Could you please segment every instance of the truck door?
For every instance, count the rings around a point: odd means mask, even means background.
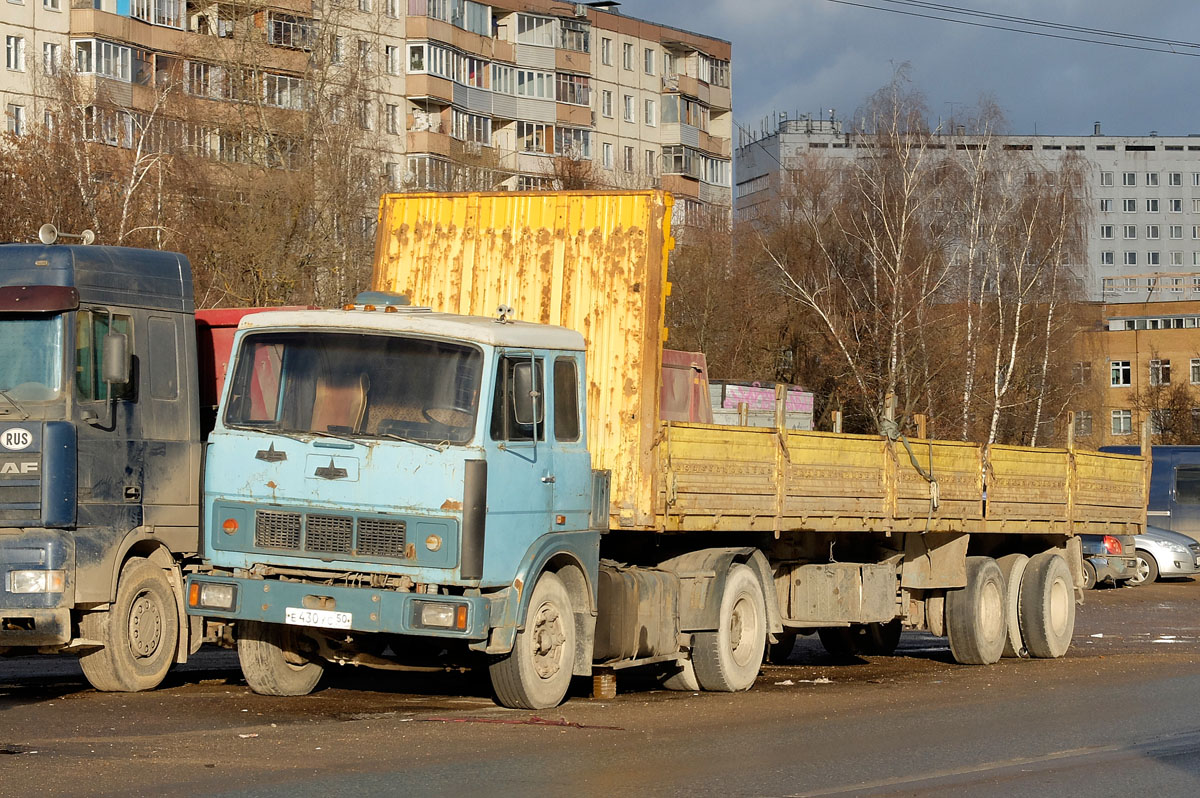
[[[1177,464],[1174,470],[1169,502],[1170,518],[1169,525],[1172,530],[1189,535],[1200,540],[1200,465],[1188,464]],[[1151,516],[1150,523],[1160,523]]]
[[[528,352],[502,351],[497,359],[487,446],[488,473],[487,486],[488,521],[485,549],[485,582],[505,583],[510,580],[532,542],[553,528],[551,514],[556,476],[552,441],[547,439],[545,357]]]
[[[553,497],[554,528],[560,530],[584,530],[588,528],[591,503],[591,461],[587,445],[580,400],[581,371],[580,364],[574,356],[560,355],[554,358],[552,376],[551,416],[550,427],[555,443]]]

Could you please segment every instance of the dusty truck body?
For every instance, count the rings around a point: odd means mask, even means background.
[[[210,469],[208,555],[215,571],[190,579],[189,612],[237,622],[242,665],[252,686],[265,693],[302,692],[313,688],[325,661],[403,668],[436,641],[458,640],[465,654],[486,655],[498,700],[509,707],[544,707],[561,701],[572,674],[594,676],[599,693],[613,689],[613,674],[631,665],[658,668],[668,688],[738,690],[752,686],[764,656],[789,649],[797,634],[817,631],[831,651],[889,652],[903,627],[946,634],[960,663],[992,663],[1005,654],[1060,657],[1069,645],[1081,572],[1077,533],[1136,533],[1144,525],[1145,463],[1133,456],[789,430],[783,390],[775,427],[749,428],[662,419],[700,417],[662,406],[670,197],[659,192],[388,195],[381,202],[374,289],[403,294],[432,312],[361,307],[345,313],[247,321],[238,335],[237,373],[269,350],[286,376],[289,335],[316,345],[322,335],[358,336],[364,353],[394,335],[478,352],[474,365],[454,367],[452,378],[412,370],[391,387],[360,379],[341,426],[279,426],[274,410],[240,411],[237,381],[228,393],[210,457],[229,446],[229,465]],[[362,519],[433,533],[407,536],[412,548],[375,556],[361,545]],[[431,426],[449,398],[461,418],[453,436]],[[286,452],[286,463],[237,469],[257,454]],[[434,408],[405,403],[417,384]],[[669,393],[707,397],[706,385]],[[340,530],[330,553],[329,526]]]
[[[86,678],[98,689],[129,691],[156,687],[172,664],[185,661],[199,644],[199,618],[189,623],[183,611],[183,573],[199,566],[199,523],[204,415],[212,416],[221,372],[213,363],[226,358],[231,334],[244,311],[194,312],[190,266],[183,254],[117,247],[11,244],[0,250],[0,654],[62,653],[79,655]]]

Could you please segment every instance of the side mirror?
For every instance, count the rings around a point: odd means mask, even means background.
[[[102,379],[105,383],[116,384],[124,384],[129,382],[131,375],[131,365],[128,347],[128,338],[125,334],[110,332],[104,336],[102,347],[103,366],[102,371]]]
[[[536,380],[532,362],[525,361],[514,364],[512,376],[513,380],[513,415],[517,424],[531,426],[541,422],[543,418],[543,397]]]

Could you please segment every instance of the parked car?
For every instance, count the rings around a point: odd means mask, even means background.
[[[1135,537],[1136,553],[1135,573],[1128,583],[1135,585],[1154,581],[1162,577],[1183,577],[1200,573],[1200,544],[1188,535],[1153,526],[1147,526],[1145,533]]]
[[[1091,589],[1098,584],[1111,584],[1119,587],[1131,582],[1136,573],[1135,536],[1091,535],[1079,535],[1082,545],[1083,567],[1085,580],[1083,589]]]

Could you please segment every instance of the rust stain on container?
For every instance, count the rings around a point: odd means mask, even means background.
[[[462,503],[453,499],[448,499],[441,505],[440,509],[444,511],[451,512],[462,511]]]

